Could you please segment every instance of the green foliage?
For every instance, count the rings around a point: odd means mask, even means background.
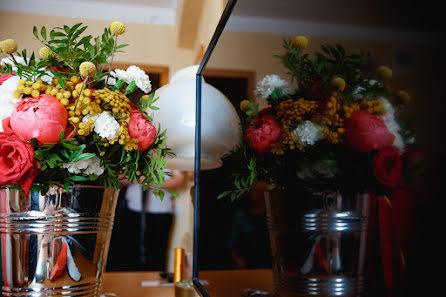
[[[273,89],[267,100],[271,108],[268,112],[279,122],[287,112],[300,115],[279,123],[282,125],[282,136],[295,130],[299,124],[309,121],[319,124],[322,112],[328,111],[328,103],[331,96],[335,96],[336,109],[332,114],[345,121],[343,107],[353,103],[359,105],[358,101],[375,100],[381,96],[391,99],[391,89],[376,73],[370,53],[348,53],[341,44],[322,44],[320,50],[310,54],[305,52],[291,40],[286,39],[282,42],[285,53],[281,56],[275,55],[285,67],[292,82],[297,87],[294,95],[285,95],[281,88]],[[256,183],[265,182],[281,190],[291,187],[322,187],[356,186],[362,189],[368,184],[376,183],[371,166],[374,154],[360,154],[342,144],[341,136],[337,142],[329,142],[326,137],[310,145],[300,143],[301,148],[286,146],[284,150],[277,154],[272,152],[256,153],[244,137],[246,130],[251,127],[259,116],[258,106],[251,99],[240,127],[241,135],[238,147],[224,156],[224,163],[235,169],[231,177],[233,188],[221,193],[218,198],[238,199],[249,192]],[[304,164],[309,164],[307,168],[314,168],[316,162],[328,167],[335,172],[334,176],[325,175],[314,170],[312,178],[299,178],[298,173]],[[301,98],[309,102],[316,102],[314,109],[303,110],[288,110],[278,105],[284,101],[294,102]],[[342,78],[346,84],[344,88],[340,88],[332,82],[335,77]],[[328,132],[331,124],[324,124],[323,125]],[[283,137],[278,140],[288,142],[287,138]],[[338,133],[337,128],[343,126],[337,126],[332,130]],[[406,138],[403,131],[402,136]]]
[[[147,113],[148,108],[149,109],[154,111],[159,110],[159,108],[153,105],[159,98],[160,97],[156,97],[155,99],[155,93],[151,93],[150,95],[143,95],[138,103],[138,108],[140,111],[140,112],[144,114],[149,121],[151,121],[153,120],[151,116]]]
[[[19,76],[30,81],[34,81],[49,72],[53,74],[55,79],[61,79],[57,81],[62,83],[62,78],[66,79],[75,74],[78,75],[79,71],[79,66],[82,62],[89,61],[95,65],[97,70],[94,79],[88,83],[92,86],[107,76],[109,72],[103,71],[104,65],[109,64],[108,59],[114,52],[122,52],[122,48],[128,46],[128,44],[116,44],[109,28],[105,28],[101,36],[83,35],[88,26],[78,23],[70,27],[66,25],[48,30],[44,25],[40,29],[35,26],[33,28],[33,36],[53,53],[46,59],[36,59],[34,52],[28,58],[26,49],[16,55],[25,59],[25,65],[13,61]],[[6,65],[6,69],[2,72],[13,73],[11,65]],[[54,70],[64,70],[62,72]]]
[[[165,194],[160,188],[164,182],[164,169],[167,165],[166,157],[174,156],[173,152],[166,146],[167,133],[158,126],[155,140],[151,147],[144,151],[140,151],[119,142],[120,136],[113,140],[103,139],[95,132],[79,134],[81,118],[91,112],[86,109],[87,113],[75,114],[78,101],[73,95],[69,99],[77,103],[72,106],[65,107],[72,113],[70,117],[79,116],[76,121],[69,119],[74,127],[73,138],[66,138],[62,130],[59,136],[60,141],[56,143],[41,145],[35,138],[30,141],[34,149],[34,156],[38,164],[39,173],[34,182],[32,189],[44,193],[53,185],[61,187],[66,189],[75,184],[95,184],[107,187],[120,188],[122,182],[134,182],[142,184],[145,189],[150,188],[162,199]],[[116,44],[117,37],[112,35],[109,28],[105,28],[101,36],[83,35],[88,27],[80,23],[70,26],[56,27],[50,30],[44,26],[40,28],[33,27],[33,36],[39,41],[51,52],[48,58],[37,60],[34,53],[28,54],[26,49],[14,55],[23,59],[24,63],[18,63],[12,55],[13,65],[6,65],[0,71],[11,74],[16,73],[22,78],[34,82],[50,72],[57,82],[56,89],[66,89],[67,81],[73,76],[79,77],[79,65],[86,61],[92,62],[96,67],[95,77],[90,77],[85,88],[92,88],[101,89],[106,87],[104,79],[110,74],[103,70],[109,59],[115,52],[120,52],[127,44]],[[104,111],[108,110],[122,128],[117,133],[127,133],[126,127],[129,121],[128,110],[124,114],[124,107],[118,112],[110,112],[114,108],[109,104],[109,99],[100,102],[100,108]],[[89,160],[93,158],[100,160],[100,166],[105,170],[101,175],[87,174],[75,167],[68,168],[77,162]],[[139,108],[146,116],[149,121],[153,120],[146,111],[151,110],[156,111],[160,108],[153,105],[158,99],[152,94],[143,96],[139,103]],[[127,86],[125,96],[134,91],[136,84]],[[126,102],[123,99],[118,107],[125,106]],[[17,185],[8,185],[10,187],[21,188]],[[179,196],[174,191],[170,191],[175,196]],[[118,100],[116,93],[113,100]],[[129,136],[124,134],[127,140]]]

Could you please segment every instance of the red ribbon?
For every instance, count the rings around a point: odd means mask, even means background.
[[[368,244],[369,252],[369,258],[379,256],[381,260],[379,265],[371,262],[369,268],[371,287],[379,287],[379,281],[384,282],[385,288],[389,297],[397,294],[399,290],[398,285],[401,281],[404,275],[405,269],[405,251],[409,238],[410,222],[409,199],[409,193],[407,189],[393,190],[391,198],[384,196],[375,196],[373,192],[370,193],[371,203],[371,208],[369,222],[369,240]]]
[[[56,263],[53,268],[51,272],[50,279],[50,281],[53,281],[63,274],[64,271],[66,267],[67,261],[67,243],[64,243],[58,256],[57,259]]]

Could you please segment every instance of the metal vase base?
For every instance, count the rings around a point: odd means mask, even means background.
[[[342,194],[338,191],[304,190],[298,192],[290,192],[286,193],[275,191],[265,192],[268,225],[270,236],[276,297],[306,296],[332,296],[359,297],[363,295],[364,287],[364,274],[365,254],[368,223],[369,202],[368,195],[363,193]]]
[[[94,186],[75,186],[66,191],[55,187],[50,189],[46,195],[41,195],[37,192],[31,192],[28,196],[22,191],[8,189],[0,191],[1,266],[3,279],[2,296],[99,296],[102,287],[102,283],[114,219],[116,204],[119,190]]]

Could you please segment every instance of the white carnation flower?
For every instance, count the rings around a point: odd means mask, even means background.
[[[118,133],[121,128],[119,124],[113,116],[107,111],[103,111],[103,112],[99,114],[95,114],[94,116],[87,115],[83,117],[82,121],[85,122],[92,118],[94,123],[92,128],[101,138],[105,138],[109,140],[114,139],[118,137]]]
[[[284,94],[285,95],[289,95],[293,93],[294,89],[290,87],[289,87],[288,83],[277,75],[273,74],[274,75],[268,75],[266,76],[261,80],[257,83],[255,93],[256,97],[265,98],[269,97],[275,89],[281,89]]]
[[[70,173],[76,174],[80,174],[89,175],[94,174],[98,176],[104,173],[104,168],[101,164],[101,161],[99,157],[95,156],[94,157],[78,161],[79,162],[74,162],[63,164],[63,168],[67,168]]]
[[[400,133],[399,134],[400,128],[400,127],[396,121],[395,118],[395,113],[394,109],[392,105],[386,98],[382,97],[379,98],[379,99],[383,108],[385,112],[385,113],[382,117],[382,118],[388,129],[395,137],[395,139],[393,143],[394,146],[398,148],[401,153],[404,149],[405,145],[402,137]]]
[[[371,80],[368,80],[368,84],[371,86],[380,85],[379,81],[373,79],[369,79]]]
[[[150,92],[152,88],[151,83],[149,77],[143,70],[136,66],[132,65],[133,66],[128,67],[127,71],[129,83],[132,81],[136,81],[135,82],[138,87],[139,88],[146,93]]]
[[[107,81],[107,84],[111,85],[115,85],[116,83],[116,79],[115,78],[110,76]]]
[[[39,78],[42,80],[42,81],[49,85],[52,85],[53,83],[54,74],[50,71],[46,71],[44,70],[46,70],[45,68],[41,68],[38,70],[43,71],[45,71],[45,72],[45,74]]]
[[[301,144],[308,145],[313,145],[318,141],[324,138],[323,129],[323,127],[319,125],[308,120],[306,120],[300,124],[294,129],[292,133],[298,138],[298,140]]]
[[[126,71],[125,70],[117,69],[116,70],[111,72],[110,75],[115,78],[117,79],[115,80],[121,80],[127,83],[129,83],[128,80],[128,76]]]
[[[14,91],[17,89],[20,78],[19,76],[13,76],[4,82],[0,87],[0,131],[3,132],[2,124],[1,122],[12,114],[16,104],[20,101],[21,97],[17,98],[13,96]]]
[[[88,114],[84,116],[83,115],[82,122],[86,122],[90,120],[91,119],[92,119],[94,123],[96,120],[100,115],[101,114],[96,114],[92,116],[93,115]],[[94,125],[93,124],[91,132],[94,128]]]
[[[135,81],[137,87],[141,89],[143,92],[147,93],[151,91],[152,87],[151,82],[148,75],[141,69],[138,67],[133,65],[128,67],[126,71],[119,69],[116,70],[111,72],[111,76],[115,77],[117,80],[121,80],[128,84],[129,84],[133,81]]]
[[[353,89],[352,94],[355,99],[362,99],[364,97],[363,93],[365,90],[365,88],[361,86],[358,86]]]

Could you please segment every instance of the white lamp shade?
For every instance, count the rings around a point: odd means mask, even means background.
[[[162,87],[155,91],[155,97],[159,96],[159,100],[154,104],[161,109],[153,113],[153,120],[156,126],[159,122],[162,130],[167,129],[167,146],[172,149],[176,156],[167,160],[169,164],[167,168],[190,171],[194,170],[195,142],[195,128],[196,76],[198,65],[184,68],[173,75],[169,84]],[[202,170],[218,168],[222,165],[221,157],[235,147],[238,142],[240,120],[233,105],[222,92],[202,80],[201,157],[200,167]]]

